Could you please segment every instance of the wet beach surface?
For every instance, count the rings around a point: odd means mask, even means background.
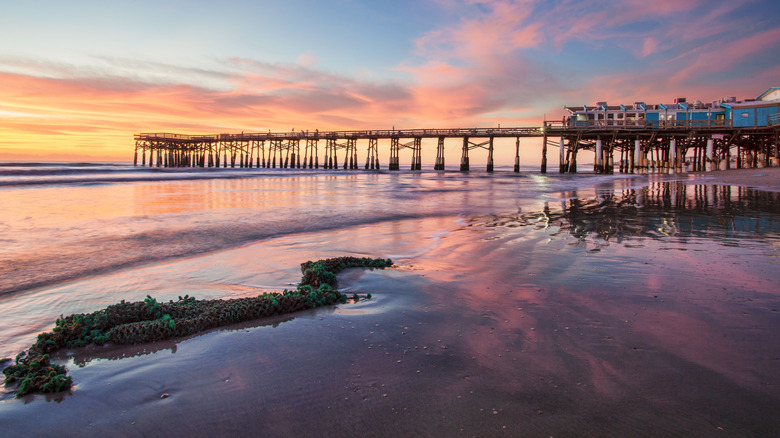
[[[590,188],[555,193],[533,208],[505,209],[493,213],[400,220],[285,236],[228,250],[129,269],[57,287],[87,289],[122,283],[121,291],[146,286],[167,300],[185,291],[198,297],[249,295],[261,289],[281,289],[298,280],[301,261],[340,255],[391,256],[398,264],[393,270],[348,270],[339,276],[342,292],[372,292],[370,300],[215,331],[169,343],[63,351],[59,357],[71,371],[75,385],[72,393],[14,399],[7,393],[0,402],[0,420],[9,435],[43,436],[152,435],[190,435],[289,436],[294,434],[328,436],[772,436],[780,433],[780,339],[780,302],[778,260],[780,253],[780,193],[727,185],[702,185],[695,175],[687,179],[637,184],[635,179],[619,179]],[[110,295],[105,304],[120,300]]]

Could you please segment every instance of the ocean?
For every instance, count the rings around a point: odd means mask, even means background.
[[[776,372],[780,345],[773,334],[780,326],[780,272],[776,268],[780,250],[780,193],[698,182],[685,175],[542,175],[536,169],[459,172],[272,169],[164,169],[89,163],[0,163],[0,358],[11,358],[31,344],[38,333],[50,330],[59,315],[94,311],[121,300],[136,301],[150,295],[163,301],[187,294],[202,299],[241,297],[290,287],[298,282],[300,262],[338,255],[390,257],[398,266],[380,279],[367,274],[347,274],[348,289],[372,286],[379,290],[375,306],[344,305],[335,313],[318,313],[320,319],[343,325],[341,318],[363,318],[366,327],[393,314],[419,311],[419,326],[441,324],[425,336],[449,338],[450,352],[458,344],[454,338],[507,324],[513,326],[505,338],[461,345],[463,358],[523,355],[539,347],[543,352],[527,364],[543,380],[552,378],[540,370],[558,368],[557,385],[585,384],[610,401],[621,400],[621,386],[647,365],[646,358],[632,363],[601,350],[614,348],[613,340],[644,333],[644,345],[625,344],[628,355],[641,348],[671,356],[704,369],[733,383],[738,389],[724,390],[717,413],[752,406],[751,401],[728,402],[733,395],[760,394],[763,404],[780,405],[780,381]],[[486,388],[501,387],[497,379],[515,379],[511,367],[499,367],[495,377],[479,374]],[[537,411],[561,410],[576,416],[571,394]],[[506,384],[514,388],[502,408],[485,405],[492,412],[512,411],[511,398],[522,397],[524,385]],[[587,327],[599,331],[578,347],[577,340],[558,338],[576,327],[580,337]],[[554,350],[556,355],[570,348],[588,352],[567,354],[544,366],[538,361]],[[0,412],[21,412],[6,389]],[[744,346],[720,355],[719,337]],[[711,382],[696,369],[676,369],[681,374]],[[532,327],[509,322],[522,317],[545,322]],[[652,409],[674,411],[673,395]],[[712,418],[671,425],[691,430]],[[408,288],[393,299],[394,280]],[[639,322],[637,314],[651,307],[654,315]],[[413,433],[423,420],[415,417],[406,432]],[[761,430],[773,430],[777,420],[765,420]],[[534,385],[529,400],[542,397]],[[89,390],[77,385],[72,397]],[[742,424],[734,417],[723,421],[729,425]],[[63,360],[84,354],[71,350]],[[663,388],[674,393],[677,382]],[[635,424],[619,431],[637,431]]]
[[[0,166],[0,189],[3,211],[0,221],[0,337],[4,340],[0,357],[16,356],[14,351],[32,342],[35,334],[45,330],[60,313],[88,312],[106,304],[106,298],[136,300],[156,291],[143,287],[141,293],[108,284],[88,296],[82,291],[69,291],[28,302],[29,295],[38,296],[50,286],[106,274],[132,266],[153,263],[233,248],[276,237],[373,224],[377,226],[403,220],[436,217],[465,217],[494,212],[513,212],[536,205],[548,192],[577,189],[577,179],[502,172],[490,176],[485,172],[459,173],[330,171],[250,169],[160,169],[111,164],[8,163]]]

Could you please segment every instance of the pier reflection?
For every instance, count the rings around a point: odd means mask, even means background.
[[[691,185],[680,182],[657,182],[642,188],[617,188],[601,189],[586,194],[575,191],[564,193],[560,202],[546,202],[542,211],[504,215],[491,215],[474,218],[469,222],[470,226],[499,227],[511,228],[531,226],[541,229],[556,228],[553,234],[568,233],[581,240],[589,237],[608,242],[634,238],[693,237],[707,237],[716,233],[720,240],[736,237],[742,238],[763,237],[774,234],[780,237],[780,193],[762,191],[740,186]]]

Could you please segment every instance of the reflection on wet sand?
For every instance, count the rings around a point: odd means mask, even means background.
[[[531,225],[537,228],[555,227],[580,239],[591,236],[607,241],[644,237],[657,238],[665,236],[690,237],[710,235],[716,230],[722,238],[738,234],[742,237],[747,237],[780,233],[780,213],[777,208],[780,203],[780,193],[760,191],[745,187],[731,186],[688,185],[683,182],[660,182],[639,189],[599,190],[587,198],[576,192],[565,192],[559,206],[549,200],[542,211],[537,212],[480,216],[469,220],[469,226],[502,227],[511,228]]]
[[[153,354],[170,349],[171,354],[175,354],[180,343],[219,331],[238,331],[261,327],[276,327],[285,322],[292,321],[296,317],[288,315],[279,315],[274,317],[254,320],[209,330],[204,332],[181,338],[171,339],[150,343],[126,345],[113,345],[99,346],[91,345],[83,348],[79,348],[62,353],[54,354],[65,358],[70,357],[75,365],[82,368],[95,360],[118,360],[133,357],[138,357]]]
[[[543,435],[550,426],[562,435],[635,436],[652,430],[659,435],[707,435],[709,430],[726,430],[736,434],[777,431],[770,411],[780,406],[777,388],[778,314],[780,299],[777,289],[776,250],[780,235],[780,194],[737,187],[661,182],[642,188],[603,188],[562,193],[559,201],[548,201],[541,210],[479,216],[465,221],[464,234],[454,233],[437,250],[416,263],[422,272],[438,271],[430,285],[423,286],[431,310],[423,317],[430,330],[418,338],[422,343],[446,342],[452,374],[466,376],[446,388],[466,403],[492,408],[497,417],[510,416],[519,424],[518,434]]]

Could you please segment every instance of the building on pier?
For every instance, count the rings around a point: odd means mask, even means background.
[[[738,102],[735,97],[726,97],[718,101],[710,102],[695,101],[690,103],[686,98],[676,98],[673,103],[648,104],[644,102],[635,102],[631,104],[609,105],[605,102],[599,102],[595,105],[571,106],[563,107],[571,114],[566,121],[568,127],[573,128],[604,127],[647,128],[663,128],[667,127],[688,128],[735,127],[753,127],[770,126],[779,122],[778,117],[780,110],[780,87],[773,87],[754,99],[748,99]]]
[[[727,97],[717,101],[704,103],[700,101],[690,102],[685,98],[678,98],[671,104],[636,102],[630,105],[609,105],[604,101],[592,106],[564,106],[571,115],[559,124],[553,122],[547,136],[560,138],[560,172],[577,172],[577,152],[584,150],[595,151],[594,172],[611,174],[618,163],[621,172],[640,173],[672,173],[688,170],[701,171],[732,167],[752,167],[776,165],[780,159],[780,88],[771,88],[755,99],[737,101],[735,97]],[[615,152],[621,156],[617,161],[613,157]]]
[[[566,106],[565,108],[571,115],[567,121],[569,128],[583,128],[597,126],[605,127],[610,126],[632,128],[696,127],[725,126],[728,112],[726,107],[722,106],[722,101],[707,103],[699,101],[689,103],[686,98],[677,98],[672,104],[648,104],[644,102],[636,102],[632,104],[609,105],[605,102],[599,102],[593,106],[586,105],[579,107]]]
[[[727,119],[732,120],[732,126],[737,127],[771,126],[780,122],[778,115],[780,112],[780,87],[773,87],[754,99],[749,99],[739,102],[725,102],[721,105],[727,109]]]

